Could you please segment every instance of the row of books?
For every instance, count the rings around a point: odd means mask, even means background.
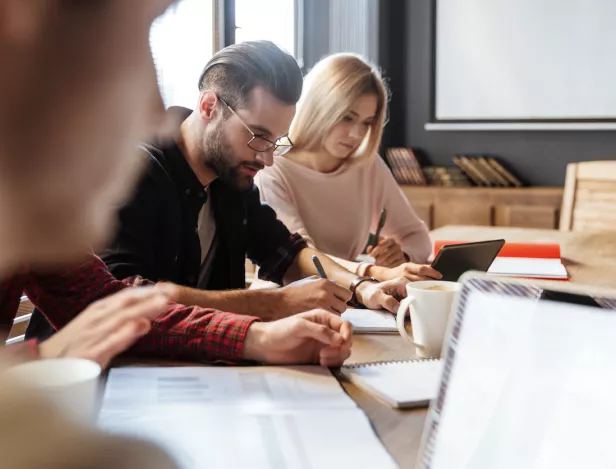
[[[455,166],[450,167],[431,166],[422,168],[428,181],[428,185],[446,187],[455,187],[472,186],[473,184],[459,168]]]
[[[412,149],[408,148],[390,148],[387,152],[386,156],[395,178],[399,184],[447,186],[474,186],[501,187],[520,187],[524,184],[512,173],[508,170],[496,159],[492,157],[476,156],[453,156],[453,166],[430,166],[422,168]]]
[[[424,173],[413,151],[409,148],[390,148],[387,152],[386,156],[392,170],[393,175],[399,184],[426,185],[428,182]]]
[[[454,156],[453,161],[467,176],[474,184],[480,186],[503,187],[522,187],[522,182],[494,158],[478,157]]]

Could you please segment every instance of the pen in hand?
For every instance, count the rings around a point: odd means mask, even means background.
[[[316,255],[312,255],[312,260],[318,273],[320,278],[325,279],[327,279],[324,269],[319,259]]]
[[[387,212],[386,208],[383,208],[381,212],[378,224],[376,233],[375,234],[376,243],[378,244],[380,237],[380,233],[382,230],[386,221],[387,216]]]
[[[383,208],[380,215],[376,232],[373,236],[371,233],[368,246],[376,247],[378,245],[380,238],[380,234],[385,224],[387,217],[387,213],[386,208]]]

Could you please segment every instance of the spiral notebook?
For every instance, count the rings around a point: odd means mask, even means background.
[[[417,360],[394,361],[347,365],[341,367],[341,372],[349,381],[387,403],[396,408],[404,408],[425,407],[436,397],[444,362],[440,359],[415,359]]]
[[[369,333],[390,334],[397,334],[398,332],[395,316],[387,311],[348,308],[342,315],[342,318],[350,322],[352,326],[354,334],[365,334]]]

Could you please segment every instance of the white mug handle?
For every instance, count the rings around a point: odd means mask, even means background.
[[[409,295],[400,304],[400,306],[397,312],[397,318],[396,316],[398,330],[403,339],[418,348],[424,349],[424,346],[417,343],[413,341],[412,337],[408,335],[405,326],[405,319],[407,309],[409,312],[415,307],[411,304],[415,301],[415,298]]]

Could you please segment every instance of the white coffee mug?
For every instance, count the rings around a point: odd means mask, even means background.
[[[440,281],[420,281],[409,283],[406,288],[408,297],[403,300],[397,313],[397,325],[399,332],[404,339],[415,346],[417,355],[421,357],[440,357],[445,334],[451,310],[456,296],[460,289],[460,285],[456,282]],[[405,318],[409,311],[412,326],[413,336],[409,336],[405,327]]]
[[[101,366],[93,361],[76,358],[58,358],[37,360],[17,365],[7,370],[6,374],[13,378],[25,387],[32,389],[47,397],[58,410],[68,418],[83,424],[89,424],[94,422],[96,410],[98,393],[98,379],[101,373]]]

